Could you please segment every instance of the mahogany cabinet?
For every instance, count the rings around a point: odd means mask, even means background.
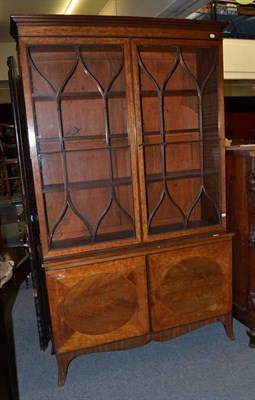
[[[232,326],[231,254],[233,236],[226,231],[223,96],[221,24],[184,20],[120,17],[61,16],[11,16],[11,30],[18,43],[20,69],[23,82],[30,154],[39,224],[39,233],[43,268],[45,272],[52,327],[52,338],[59,368],[59,385],[64,384],[68,363],[78,355],[99,351],[127,349],[155,340],[171,338],[211,322],[223,322],[229,337],[233,339]]]
[[[228,147],[226,151],[227,202],[227,226],[234,232],[233,245],[233,314],[235,318],[248,327],[247,333],[250,339],[249,345],[255,348],[255,146],[238,146]]]

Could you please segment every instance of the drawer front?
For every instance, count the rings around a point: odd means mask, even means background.
[[[231,275],[232,266],[231,253],[231,240],[215,243],[166,252],[149,256],[148,261],[150,298],[152,329],[155,332],[176,327],[231,312],[232,302]]]
[[[135,257],[88,265],[84,265],[60,270],[48,271],[46,275],[52,323],[55,351],[60,352],[76,350],[147,334],[149,330],[147,295],[147,283],[144,257]]]

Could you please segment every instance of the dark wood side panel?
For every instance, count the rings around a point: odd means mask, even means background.
[[[226,153],[227,199],[227,222],[228,228],[232,230],[235,235],[233,239],[233,316],[242,323],[249,328],[247,333],[250,338],[249,347],[255,347],[255,244],[255,163],[254,159],[255,155],[255,147],[247,146],[249,147],[237,146],[228,149]]]
[[[247,174],[250,168],[249,165],[249,160],[241,155],[237,156],[235,152],[231,151],[226,151],[227,191],[227,227],[235,233],[233,240],[233,301],[241,307],[245,308],[246,306],[248,290],[248,281],[249,277],[247,273],[247,267],[249,264],[249,224],[248,201],[248,187]]]

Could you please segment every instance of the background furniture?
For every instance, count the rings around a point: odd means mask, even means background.
[[[249,345],[255,348],[255,145],[241,146],[227,147],[226,152],[227,197],[227,225],[235,234],[233,240],[233,314],[235,318],[248,327],[248,335],[250,339]]]
[[[14,193],[15,189],[18,191],[20,190],[20,179],[18,159],[17,149],[14,126],[13,124],[0,124],[0,163],[1,189],[4,197],[6,195],[9,200]]]
[[[30,153],[40,233],[40,247],[46,279],[51,318],[53,341],[59,369],[59,384],[64,385],[68,364],[76,356],[90,352],[125,349],[144,344],[152,340],[163,340],[174,337],[211,322],[220,321],[225,325],[228,336],[232,339],[231,254],[232,236],[225,229],[225,178],[223,120],[222,57],[221,24],[165,19],[67,16],[12,16],[11,32],[18,42],[24,89]],[[37,276],[42,268],[36,263]]]
[[[249,97],[243,97],[225,97],[225,137],[232,141],[232,145],[237,144],[254,143],[255,139],[255,98],[251,96]]]
[[[30,266],[28,253],[24,251],[21,247],[14,247],[10,248],[1,248],[0,253],[3,261],[13,261],[14,264],[7,276],[7,281],[4,277],[0,278],[0,360],[1,400],[19,400],[17,376],[16,372],[15,351],[11,315],[12,309],[17,293],[19,286],[23,280],[25,280],[30,271]]]

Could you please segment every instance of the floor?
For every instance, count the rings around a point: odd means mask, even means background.
[[[234,331],[236,340],[232,341],[228,339],[221,323],[213,323],[182,336],[161,343],[152,342],[145,346],[130,350],[90,354],[76,358],[70,363],[66,382],[63,387],[58,387],[57,380],[57,368],[55,356],[51,354],[51,346],[44,352],[39,349],[38,333],[36,323],[32,287],[26,288],[24,284],[20,288],[13,310],[13,319],[15,339],[20,400],[173,400],[255,400],[255,350],[248,347],[248,338],[245,327],[234,320]]]
[[[55,357],[51,353],[51,346],[44,352],[40,350],[32,284],[27,288],[25,281],[21,286],[13,310],[13,325],[18,378],[19,400],[126,400],[251,400],[255,399],[254,389],[255,367],[255,350],[248,347],[248,338],[245,327],[234,320],[235,341],[229,341],[221,324],[217,323],[209,325],[188,334],[169,341],[158,343],[151,343],[144,347],[128,351],[101,353],[78,357],[71,362],[68,371],[67,380],[64,387],[59,388],[57,384],[57,369]],[[0,221],[1,247],[12,246],[19,244],[19,233],[15,203],[2,199],[0,203]]]
[[[18,400],[17,387],[16,367],[15,344],[13,333],[12,310],[14,305],[20,283],[25,281],[27,287],[28,277],[30,270],[29,256],[23,248],[21,244],[21,223],[18,222],[18,215],[23,209],[20,196],[15,195],[9,200],[0,196],[0,259],[1,263],[0,267],[2,272],[1,276],[0,293],[0,322],[1,326],[0,335],[0,400]],[[13,260],[15,273],[10,275],[6,281],[5,276],[3,272],[6,264],[3,262]],[[12,386],[12,395],[8,392]]]

